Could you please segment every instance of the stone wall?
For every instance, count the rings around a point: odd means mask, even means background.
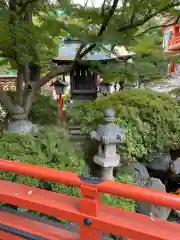
[[[51,96],[55,99],[59,98],[58,97],[55,91],[54,86],[52,86],[52,83],[56,80],[54,79],[53,79],[45,85],[41,87],[41,94],[47,96]],[[15,82],[16,78],[4,78],[4,79],[0,77],[0,88],[2,88],[7,91],[10,90],[15,90]],[[69,91],[69,88],[68,89]]]
[[[15,79],[14,78],[6,79],[1,79],[0,77],[0,88],[3,88],[5,90],[15,90]]]

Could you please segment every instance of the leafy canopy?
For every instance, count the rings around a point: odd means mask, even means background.
[[[141,52],[138,46],[138,39],[134,45],[133,41],[141,32],[142,26],[152,20],[159,18],[164,17],[171,12],[174,16],[178,16],[178,12],[174,7],[180,5],[179,0],[148,0],[144,1],[140,0],[135,1],[131,0],[103,0],[101,7],[89,7],[76,4],[69,0],[59,0],[55,1],[45,0],[0,0],[0,57],[6,60],[8,64],[11,64],[12,68],[18,70],[17,88],[17,92],[15,101],[22,109],[27,116],[32,105],[33,94],[42,86],[57,76],[63,74],[67,74],[74,68],[74,64],[70,64],[66,66],[56,66],[52,65],[52,58],[57,56],[59,48],[60,38],[69,36],[80,39],[82,44],[77,52],[76,61],[81,61],[81,58],[93,50],[100,50],[105,44],[111,47],[107,50],[111,52],[116,45],[132,46],[136,45],[136,48]],[[14,102],[12,103],[5,93],[0,88],[0,100],[12,115],[14,108]],[[153,40],[147,42],[144,48],[152,49]],[[113,71],[114,79],[118,77],[117,71]],[[120,69],[121,75],[125,76],[124,69]]]
[[[19,58],[29,62],[34,62],[42,65],[49,62],[57,54],[60,36],[67,36],[68,34],[73,37],[81,39],[84,43],[95,42],[101,47],[102,43],[117,44],[128,46],[131,41],[133,35],[138,31],[140,26],[156,16],[164,14],[168,12],[175,6],[180,4],[178,1],[174,0],[169,1],[167,0],[153,0],[143,1],[139,0],[135,1],[130,0],[120,1],[116,0],[112,1],[102,1],[102,6],[98,8],[84,6],[75,4],[70,1],[63,0],[51,1],[46,0],[26,1],[17,0],[14,4],[12,0],[7,1],[1,0],[0,5],[0,56],[4,57],[14,64],[17,62],[16,52]],[[27,13],[29,11],[34,16],[31,22],[30,17]],[[64,13],[60,15],[58,13],[59,10]],[[64,19],[65,13],[67,21],[65,23]],[[177,11],[173,10],[176,15]],[[151,43],[147,40],[147,44]]]

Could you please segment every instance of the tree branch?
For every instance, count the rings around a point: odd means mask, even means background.
[[[102,24],[98,34],[97,37],[98,37],[102,36],[108,25],[112,17],[113,16],[118,4],[119,0],[114,0],[113,3],[112,7],[110,8],[109,13],[105,19],[104,17],[104,20]],[[85,52],[82,52],[80,56],[81,58],[85,56],[88,53],[94,49],[96,45],[96,43],[92,43],[88,48],[83,51]]]
[[[3,5],[7,7],[8,7],[7,2],[6,4],[5,0],[1,0],[0,2],[0,6],[2,4]]]
[[[36,89],[29,89],[27,86],[24,91],[24,95],[22,105],[23,108],[25,113],[28,115],[29,112],[31,108],[33,101],[34,96]]]
[[[30,3],[31,4],[37,2],[37,0],[27,0],[23,5],[19,12],[19,16],[20,15],[24,12],[26,11],[26,9]]]
[[[75,58],[73,63],[67,66],[59,66],[53,69],[36,83],[37,84],[34,84],[33,88],[37,89],[42,86],[44,85],[52,79],[61,74],[68,73],[72,70],[77,61],[79,62],[82,57],[84,56],[93,49],[96,45],[95,42],[82,52],[82,51],[86,44],[82,43],[76,54]],[[99,31],[98,36],[101,36],[106,29],[107,26],[114,13],[117,6],[119,0],[114,0],[113,4],[110,10],[108,15],[104,20],[102,25]]]
[[[162,8],[155,12],[150,14],[150,15],[145,16],[144,18],[136,21],[137,22],[127,24],[123,26],[120,28],[119,29],[120,33],[122,31],[126,31],[126,30],[134,28],[140,26],[144,24],[151,19],[161,13],[171,8],[178,6],[180,6],[180,2],[176,2],[178,3],[171,3]]]
[[[177,18],[173,23],[165,25],[156,25],[148,28],[142,32],[134,36],[134,37],[138,37],[153,29],[158,28],[163,28],[173,26],[175,24],[177,24],[180,19],[180,16],[177,17]]]
[[[105,8],[106,0],[103,0],[103,2],[101,10],[101,16],[104,17],[105,12]]]
[[[34,82],[34,87],[33,85],[31,86],[35,89],[37,89],[44,85],[52,79],[59,75],[63,74],[68,73],[72,70],[74,63],[71,64],[66,66],[60,66],[56,67],[50,71],[50,72],[40,79],[41,80],[35,83]]]

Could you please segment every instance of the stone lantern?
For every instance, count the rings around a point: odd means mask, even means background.
[[[98,153],[94,156],[93,161],[97,164],[101,166],[102,172],[101,170],[101,175],[102,179],[107,180],[112,180],[114,179],[113,174],[113,168],[118,166],[120,163],[120,155],[116,153],[116,144],[122,143],[124,138],[124,130],[114,123],[115,118],[115,114],[114,110],[110,109],[108,109],[104,111],[104,123],[99,125],[96,131],[92,131],[91,134],[91,138],[96,140],[99,144]]]
[[[68,85],[67,83],[59,79],[53,84],[53,85],[55,89],[56,93],[59,97],[59,104],[60,114],[60,118],[63,122],[64,115],[63,117],[63,103],[62,94],[64,94]]]
[[[61,95],[64,94],[68,85],[69,84],[59,79],[55,81],[54,84],[53,84],[57,95]]]

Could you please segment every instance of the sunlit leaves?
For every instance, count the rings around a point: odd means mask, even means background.
[[[11,27],[9,23],[9,16],[10,12],[7,5],[2,3],[6,2],[2,0],[0,3],[0,54],[9,58],[16,60],[14,56],[18,55],[21,60],[25,62],[34,62],[39,65],[49,62],[52,58],[58,54],[58,48],[60,36],[67,36],[69,35],[74,38],[77,38],[86,43],[92,42],[96,42],[98,46],[106,44],[114,45],[115,44],[127,46],[133,46],[135,51],[139,54],[148,53],[152,53],[157,40],[154,36],[148,36],[138,39],[135,45],[133,36],[142,29],[139,29],[144,22],[143,20],[148,16],[159,11],[164,8],[163,14],[170,11],[166,6],[172,3],[176,3],[176,0],[146,0],[130,0],[120,1],[114,14],[108,24],[102,36],[97,36],[104,20],[109,14],[113,1],[105,1],[105,6],[101,8],[99,7],[89,7],[75,4],[70,0],[59,0],[55,1],[45,0],[38,0],[33,2],[30,6],[33,10],[33,21],[30,25],[24,20],[25,12],[20,15],[21,7],[22,7],[20,3],[24,4],[26,1],[20,1],[17,7],[17,13],[15,13],[16,20]],[[9,29],[13,27],[15,34],[15,42],[12,38],[12,34]],[[138,21],[142,21],[139,25],[138,26]],[[173,10],[175,14],[178,11]]]

